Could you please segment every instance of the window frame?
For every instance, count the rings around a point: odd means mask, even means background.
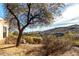
[[[5,26],[3,26],[3,38],[6,38],[7,36],[7,27]]]

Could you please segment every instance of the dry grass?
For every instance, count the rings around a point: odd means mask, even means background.
[[[60,37],[58,38],[54,36],[49,35],[51,36],[45,37],[48,39],[45,39],[43,44],[46,46],[42,47],[46,50],[46,55],[58,55],[64,52],[65,52],[65,51],[70,49],[72,45],[72,43],[69,39],[64,37],[65,38],[61,37],[63,38]]]
[[[38,45],[28,44],[22,44],[18,47],[14,47],[16,46],[13,44],[9,44],[5,45],[0,45],[0,55],[7,56],[21,56],[30,55],[30,52],[34,52],[32,51],[36,48],[38,48],[42,47],[42,45]],[[33,53],[33,55],[34,55],[34,54]]]

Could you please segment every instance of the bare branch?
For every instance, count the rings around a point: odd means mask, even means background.
[[[30,19],[30,10],[31,6],[30,8],[31,4],[29,3],[27,4],[28,8],[28,12],[27,17],[27,22],[25,26],[23,26],[22,30],[21,28],[22,31],[29,25],[31,20]]]
[[[17,21],[18,30],[20,31],[20,20],[19,22],[18,18],[14,13],[8,6],[8,3],[7,6],[6,6],[8,10],[14,17]]]

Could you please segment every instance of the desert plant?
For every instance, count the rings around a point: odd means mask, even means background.
[[[26,38],[25,36],[23,40],[27,42],[26,43],[34,44],[38,44],[41,43],[42,39],[41,37],[31,36],[26,36]]]
[[[64,38],[66,37],[62,38],[58,38],[54,36],[51,35],[47,37],[46,38],[43,42],[45,43],[43,43],[44,45],[43,49],[46,51],[45,55],[57,55],[61,52],[62,53],[67,50],[71,48],[72,45],[70,41],[69,40],[69,39]]]

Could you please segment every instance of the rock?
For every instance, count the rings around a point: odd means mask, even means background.
[[[53,34],[57,37],[65,36],[64,35],[64,33],[60,32],[58,32]]]

